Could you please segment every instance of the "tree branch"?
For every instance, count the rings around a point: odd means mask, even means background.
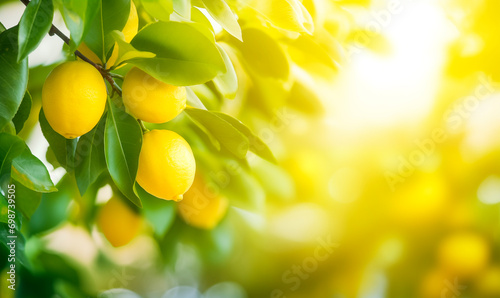
[[[84,61],[90,64],[96,68],[101,74],[110,84],[117,94],[121,97],[122,95],[121,89],[116,83],[113,79],[110,73],[104,68],[102,66],[95,63],[88,58],[79,51],[75,49],[75,55]],[[49,33],[50,36],[56,35],[64,41],[68,45],[70,45],[70,39],[55,26],[52,23]],[[30,2],[30,0],[20,0],[26,7]]]

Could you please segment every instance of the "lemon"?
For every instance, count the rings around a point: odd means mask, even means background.
[[[127,21],[122,31],[126,42],[130,42],[137,33],[139,23],[137,10],[135,4],[131,1],[130,9],[130,13]],[[85,43],[81,43],[77,50],[96,64],[102,65],[103,64],[101,60]],[[118,57],[118,46],[116,42],[111,55],[107,61],[107,66],[108,68],[114,65]]]
[[[128,206],[118,197],[112,197],[101,209],[98,215],[97,224],[99,228],[110,243],[115,247],[126,245],[138,234],[141,226],[141,217]]]
[[[461,232],[447,237],[441,243],[438,250],[439,261],[442,268],[451,274],[461,278],[467,278],[475,275],[485,268],[488,263],[490,254],[489,247],[485,239],[476,234],[465,232]]]
[[[156,197],[168,200],[180,201],[183,195],[193,183],[196,168],[195,161],[192,151],[188,143],[179,135],[173,131],[165,130],[153,130],[144,134],[142,148],[139,157],[139,161],[137,177],[137,182],[148,192]]]
[[[218,224],[225,214],[229,205],[227,199],[214,191],[206,184],[199,173],[197,172],[192,186],[185,194],[183,200],[179,202],[178,207],[179,213],[186,223],[191,224],[189,225],[203,229],[212,229]]]
[[[43,86],[42,93],[42,105],[45,116],[48,122],[53,129],[64,137],[71,139],[82,135],[90,131],[99,121],[104,111],[107,97],[106,88],[105,84],[101,75],[95,68],[86,62],[78,61],[66,62],[56,67],[47,78]]]
[[[182,112],[186,106],[186,92],[185,87],[180,87],[167,84],[154,78],[138,68],[134,67],[127,74],[124,80],[122,88],[123,92],[123,101],[129,113],[139,119],[153,123],[164,123],[174,118]]]

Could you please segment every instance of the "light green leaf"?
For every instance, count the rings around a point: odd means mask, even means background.
[[[242,42],[242,34],[240,26],[237,20],[235,14],[231,10],[224,0],[203,0],[202,2],[209,13],[227,32]]]
[[[230,59],[225,50],[221,45],[217,44],[217,48],[218,48],[224,61],[226,68],[226,72],[217,76],[213,80],[214,84],[224,97],[231,99],[235,98],[238,87],[238,79],[233,65]]]
[[[202,109],[206,110],[206,108],[199,98],[190,87],[186,87],[187,99],[187,104],[191,107]]]
[[[173,11],[174,10],[172,0],[141,0],[141,2],[145,11],[153,17],[159,20],[164,21],[169,21],[170,17],[170,15]]]
[[[12,161],[12,166],[11,177],[22,184],[26,187],[37,192],[52,192],[57,191],[44,164],[39,159],[33,155],[27,146],[26,146],[22,153],[14,158]]]
[[[213,112],[218,116],[226,121],[232,125],[248,138],[249,142],[249,149],[256,154],[264,159],[269,161],[273,163],[277,163],[276,159],[272,152],[266,144],[245,125],[240,121],[226,114],[219,112]]]
[[[88,133],[80,137],[76,148],[75,157],[75,175],[79,191],[81,195],[85,194],[88,187],[95,182],[98,177],[106,168],[106,164],[104,154],[104,131],[106,119],[106,116],[103,116],[97,125]]]
[[[19,25],[18,45],[19,43],[18,61],[20,61],[27,57],[32,51],[36,49],[50,29],[51,29],[54,10],[52,0],[31,0],[27,6],[22,16]]]
[[[244,44],[236,41],[235,45],[241,52],[241,56],[246,63],[247,67],[254,71],[259,75],[265,77],[269,77],[286,81],[288,79],[290,71],[290,66],[286,54],[277,41],[261,30],[256,28],[247,28],[243,30],[243,34]]]
[[[114,67],[115,67],[132,59],[137,58],[152,58],[156,56],[154,53],[143,51],[139,51],[130,44],[125,41],[124,35],[121,31],[115,30],[110,33],[110,34],[118,44],[118,57],[115,63]]]
[[[287,98],[288,105],[300,112],[308,115],[316,117],[324,115],[324,108],[322,103],[317,94],[309,87],[302,83],[297,80],[292,87]]]
[[[188,20],[191,19],[191,0],[172,0],[173,4],[173,8],[176,13]]]
[[[124,27],[130,15],[130,0],[98,0],[97,16],[93,20],[90,26],[89,31],[84,40],[86,44],[103,62],[107,61],[108,55],[110,55],[111,49],[114,46],[115,42],[110,33],[114,30],[118,30],[121,31]]]
[[[2,23],[0,21],[0,33],[4,32],[6,29]]]
[[[61,135],[54,131],[44,116],[43,109],[41,109],[39,116],[39,121],[42,132],[45,138],[49,144],[51,149],[60,165],[68,171],[72,171],[74,167],[75,161],[75,152],[77,144],[77,139],[66,139]]]
[[[73,51],[77,48],[87,35],[94,19],[96,18],[101,4],[101,0],[62,0],[63,8],[63,17],[66,25],[70,32],[70,50]]]
[[[185,86],[204,83],[214,78],[217,74],[225,72],[225,67],[224,62],[214,42],[212,33],[208,29],[201,25],[192,23],[168,22],[158,22],[147,26],[140,31],[131,42],[132,46],[139,50],[152,52],[156,54],[156,58],[140,58],[131,60],[130,62],[157,79],[169,84],[181,86]],[[157,38],[160,36],[168,36],[168,38]]]
[[[161,199],[154,196],[145,191],[138,183],[135,183],[134,190],[135,188],[136,193],[141,200],[143,204],[144,208],[143,208],[145,217],[151,224],[154,230],[154,234],[161,239],[172,225],[175,219],[176,209],[176,203],[172,201]]]
[[[244,158],[249,148],[249,143],[248,138],[228,122],[212,112],[205,110],[193,108],[186,108],[185,111],[194,121],[203,126],[230,152],[239,158]]]
[[[29,92],[27,90],[20,105],[16,114],[12,120],[12,121],[15,126],[16,135],[17,134],[21,131],[24,125],[24,124],[29,117],[31,110],[32,102],[32,98]]]
[[[133,188],[138,168],[139,154],[141,150],[142,138],[142,133],[138,121],[121,109],[116,106],[108,99],[108,113],[105,130],[105,136],[104,141],[106,162],[110,175],[120,191],[132,202],[139,207],[143,207],[141,201],[136,195]]]
[[[5,31],[0,34],[0,63],[1,67],[0,76],[0,130],[13,119],[21,103],[27,87],[28,79],[28,63],[27,59],[24,59],[18,63],[17,61],[18,49],[18,28],[17,26]]]

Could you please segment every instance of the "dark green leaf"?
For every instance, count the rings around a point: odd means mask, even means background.
[[[26,89],[28,81],[28,63],[27,59],[24,59],[18,63],[17,61],[18,45],[18,28],[17,26],[5,31],[0,34],[0,63],[1,67],[0,76],[0,129],[2,129],[6,124],[12,120],[20,105]]]
[[[277,162],[272,152],[266,144],[245,125],[240,121],[226,114],[219,112],[213,112],[218,116],[226,121],[232,125],[248,138],[249,142],[249,149],[256,154],[261,157],[273,163],[277,163]]]
[[[121,192],[131,201],[137,206],[142,207],[141,201],[135,194],[133,189],[138,167],[139,154],[141,149],[142,137],[141,129],[138,122],[131,116],[121,109],[115,106],[109,99],[108,104],[109,109],[106,123],[104,143],[105,147],[105,156],[108,169],[113,180]]]
[[[32,215],[38,207],[40,203],[42,194],[38,192],[32,190],[26,187],[21,183],[15,180],[12,180],[12,183],[15,184],[16,192],[16,207],[20,210],[24,217],[25,217],[29,220]]]
[[[143,204],[144,208],[143,208],[145,217],[151,224],[154,230],[155,235],[161,239],[172,225],[174,221],[176,212],[176,203],[172,201],[161,199],[154,196],[145,191],[138,183],[135,183],[135,189],[136,193],[141,200]]]
[[[66,219],[68,215],[68,206],[72,199],[78,196],[78,192],[74,177],[70,174],[66,174],[57,184],[58,191],[51,193],[43,193],[40,205],[32,216],[29,223],[30,227],[30,231],[33,235],[53,228]],[[46,215],[50,213],[50,217]]]
[[[71,51],[75,50],[84,39],[88,33],[89,29],[97,15],[101,4],[101,0],[62,0],[63,8],[63,14],[64,20],[70,32],[71,38],[70,45]]]
[[[87,46],[104,62],[107,60],[108,53],[115,43],[114,38],[109,34],[114,30],[122,30],[126,23],[130,14],[130,0],[99,0],[97,15],[92,22],[89,31],[84,40]]]
[[[19,43],[18,61],[20,61],[27,57],[32,51],[36,49],[50,29],[51,28],[54,10],[52,0],[31,0],[27,6],[21,18],[19,25],[19,32],[18,45]]]
[[[75,156],[75,151],[77,143],[77,139],[67,139],[62,136],[53,130],[47,121],[44,115],[43,110],[40,110],[39,119],[40,124],[42,132],[49,144],[56,158],[60,165],[64,167],[67,171],[71,171],[73,169],[75,162],[74,160]]]
[[[155,18],[162,21],[169,21],[170,17],[170,15],[173,11],[173,5],[172,0],[141,0],[141,2],[143,6],[147,13],[148,13]]]
[[[205,7],[211,16],[230,34],[236,38],[241,41],[242,39],[242,34],[241,29],[234,14],[224,0],[202,0]]]
[[[44,164],[36,157],[31,152],[27,146],[26,146],[22,153],[14,158],[12,161],[12,166],[11,177],[22,184],[29,189],[39,192],[50,192],[57,191]]]
[[[28,268],[30,268],[30,264],[25,254],[25,239],[21,232],[17,231],[16,232],[16,237],[17,235],[16,242],[16,258],[19,263]],[[7,236],[11,236],[13,234],[9,234],[9,230],[10,230],[7,225],[8,224],[0,224],[0,242],[3,247],[8,250],[11,248],[7,246],[7,244],[11,239]]]
[[[193,23],[167,22],[158,22],[147,26],[140,31],[130,43],[138,50],[151,52],[156,54],[156,58],[140,58],[131,60],[130,62],[157,79],[170,84],[184,86],[204,83],[214,78],[217,74],[225,72],[225,67],[224,62],[215,44],[213,35],[205,26]],[[160,36],[168,36],[168,38],[157,38]]]
[[[226,68],[226,72],[217,76],[213,80],[214,84],[224,97],[232,99],[234,98],[238,89],[238,79],[235,70],[231,61],[225,50],[221,45],[217,44],[217,46],[225,63]]]
[[[212,112],[205,110],[193,108],[186,108],[185,111],[193,120],[202,125],[230,152],[239,158],[244,158],[249,148],[249,142],[248,138],[232,125],[228,122]]]
[[[21,154],[24,150],[26,146],[24,142],[19,137],[6,133],[0,133],[0,181],[2,181],[9,176],[11,169],[12,159]]]
[[[16,133],[19,133],[22,129],[31,112],[32,101],[32,97],[28,91],[26,91],[20,106],[17,112],[12,120],[15,126]]]
[[[104,116],[96,126],[96,127],[86,134],[80,137],[76,148],[75,159],[75,176],[81,196],[85,193],[89,185],[94,182],[106,167],[106,164],[104,154],[104,132],[106,117]]]

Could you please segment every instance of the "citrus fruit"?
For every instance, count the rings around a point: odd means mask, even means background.
[[[130,42],[137,33],[138,31],[138,27],[139,23],[137,10],[135,4],[131,1],[130,9],[130,13],[127,21],[122,31],[126,42]],[[82,54],[88,58],[93,62],[101,65],[103,64],[101,60],[85,43],[81,43],[78,49]],[[107,62],[107,66],[108,68],[114,65],[118,57],[118,46],[116,42],[115,44],[112,53]]]
[[[101,209],[98,215],[97,224],[99,228],[110,243],[115,247],[126,245],[138,234],[141,226],[141,219],[139,215],[128,206],[119,197],[112,197]]]
[[[192,151],[188,143],[179,135],[173,131],[165,130],[153,130],[144,134],[142,148],[139,157],[139,161],[137,177],[137,181],[144,190],[157,197],[167,200],[181,201],[183,195],[193,183],[196,168],[195,161]]]
[[[98,123],[104,111],[107,97],[106,88],[105,84],[101,75],[95,68],[86,62],[78,61],[66,62],[54,68],[45,81],[42,91],[42,105],[45,116],[48,122],[53,129],[64,137],[71,139],[82,135],[88,132]]]
[[[461,232],[449,236],[442,241],[439,247],[438,252],[439,261],[442,268],[451,274],[461,278],[468,278],[478,273],[485,268],[488,263],[490,254],[489,246],[485,239],[476,234],[468,232]]]
[[[123,92],[123,101],[129,113],[139,119],[153,123],[164,123],[174,118],[183,111],[186,106],[186,92],[185,87],[180,87],[167,84],[154,78],[138,68],[134,67],[126,75],[122,86]]]
[[[179,213],[186,223],[192,226],[204,229],[212,229],[217,225],[226,213],[228,206],[228,200],[212,189],[207,185],[199,173],[197,172],[192,186],[184,195],[183,200],[179,202],[178,207]]]

